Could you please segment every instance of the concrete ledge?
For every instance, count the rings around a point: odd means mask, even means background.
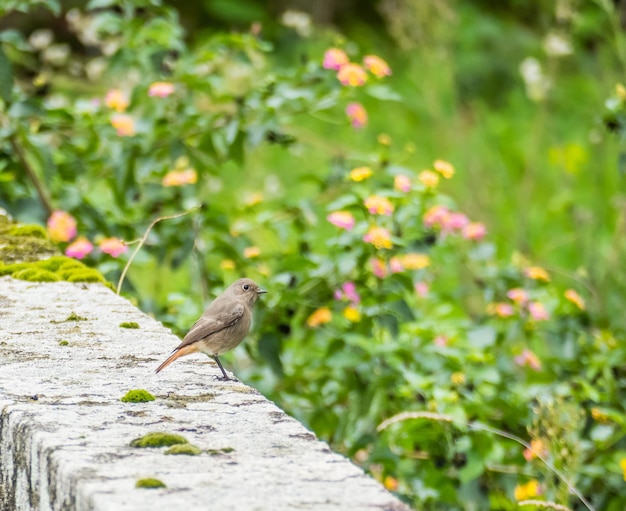
[[[405,510],[409,509],[347,459],[330,451],[328,446],[253,389],[239,382],[220,382],[213,377],[219,372],[205,357],[188,357],[157,376],[153,370],[179,340],[160,324],[102,285],[58,283],[39,284],[0,277],[0,509],[5,511],[40,510],[225,510],[298,509],[333,510]],[[154,430],[182,435],[203,451],[199,456],[164,455],[165,448],[140,449],[129,446],[132,440]],[[119,400],[130,389],[146,389],[157,397],[149,403],[124,403]],[[160,489],[135,489],[139,478],[159,478],[167,487]],[[120,328],[121,322],[138,322],[140,329]]]

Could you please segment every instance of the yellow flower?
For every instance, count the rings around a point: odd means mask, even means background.
[[[367,80],[367,75],[364,69],[357,64],[349,63],[342,66],[337,73],[337,77],[341,84],[345,86],[361,86],[365,84]]]
[[[525,269],[523,273],[527,277],[534,280],[539,280],[549,282],[550,278],[546,270],[540,267],[536,266],[532,266]]]
[[[308,318],[306,322],[307,326],[314,328],[326,323],[330,322],[332,318],[332,313],[328,307],[322,307],[313,312]]]
[[[355,168],[351,170],[349,176],[352,181],[359,182],[371,177],[373,173],[371,169],[366,166]]]
[[[384,487],[388,490],[391,491],[396,491],[398,488],[398,480],[395,478],[391,476],[386,476],[383,482]]]
[[[424,170],[418,174],[418,179],[425,187],[429,188],[433,188],[437,186],[439,182],[439,176],[435,172],[428,170]]]
[[[235,263],[233,260],[229,259],[224,259],[220,264],[220,268],[223,270],[231,270],[235,269]]]
[[[366,55],[363,60],[365,67],[374,75],[378,78],[391,75],[391,70],[386,61],[377,56],[373,55]]]
[[[576,291],[572,289],[567,289],[564,294],[565,298],[577,306],[581,310],[585,310],[585,304],[584,300]]]
[[[594,420],[601,423],[606,423],[610,422],[608,415],[597,408],[592,408],[591,411],[591,415]]]
[[[391,137],[388,134],[382,133],[378,135],[377,139],[378,143],[382,145],[389,146],[391,145],[392,141]]]
[[[357,307],[352,306],[348,306],[344,309],[343,314],[345,318],[352,322],[359,322],[361,319],[361,314]]]
[[[367,233],[362,237],[365,242],[373,244],[377,249],[388,249],[392,248],[393,244],[391,240],[391,236],[388,230],[383,228],[374,226],[369,229]]]
[[[372,195],[365,200],[364,203],[365,206],[371,214],[377,214],[390,216],[393,212],[394,208],[392,204],[389,200],[385,198],[380,196]]]
[[[260,256],[261,252],[260,248],[256,246],[249,246],[251,247],[246,247],[243,251],[243,256],[248,259],[254,258]]]
[[[514,496],[517,501],[525,500],[540,495],[541,489],[538,480],[531,480],[525,484],[516,486],[514,492]]]
[[[197,172],[193,169],[188,169],[184,170],[172,170],[165,175],[162,180],[162,185],[166,187],[181,186],[188,184],[193,184],[197,182]]]
[[[451,374],[451,382],[455,385],[460,385],[464,383],[465,383],[466,379],[465,373],[461,372],[455,372]]]
[[[430,259],[427,255],[418,253],[409,253],[401,256],[401,261],[404,268],[408,270],[417,270],[425,268],[430,265]]]
[[[619,462],[620,468],[622,469],[623,473],[623,477],[626,482],[626,458],[621,458]]]
[[[129,104],[128,96],[119,89],[112,89],[107,92],[104,102],[106,106],[120,113],[125,111]]]
[[[442,160],[436,160],[433,164],[435,170],[441,174],[445,179],[449,179],[453,177],[455,170],[453,166],[449,162]]]

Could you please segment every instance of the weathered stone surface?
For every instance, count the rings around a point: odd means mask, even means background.
[[[342,456],[331,452],[328,446],[253,389],[237,381],[225,382],[214,379],[220,371],[204,357],[188,357],[157,376],[153,370],[179,340],[161,325],[100,284],[35,283],[0,277],[0,509],[10,511],[37,509],[122,511],[127,510],[263,510],[300,509],[333,510],[407,509],[402,503]],[[166,448],[130,448],[130,441],[155,430],[181,435],[204,452],[198,456],[164,455]],[[119,400],[131,389],[146,389],[157,398],[147,403],[124,403]],[[134,488],[137,480],[154,477],[167,485],[163,490]],[[139,329],[120,328],[124,321],[137,321]],[[72,314],[86,319],[65,321]]]

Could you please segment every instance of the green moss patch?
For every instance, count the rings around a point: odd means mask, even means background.
[[[102,283],[108,284],[102,275],[96,270],[88,267],[79,261],[65,256],[60,256],[56,255],[47,259],[29,262],[20,262],[9,264],[2,263],[2,256],[0,252],[0,276],[7,275],[23,280],[42,282],[60,281],[77,282]]]
[[[139,329],[140,327],[138,323],[136,322],[123,322],[119,324],[119,327],[123,328],[132,329]]]
[[[181,436],[173,434],[160,432],[152,432],[131,441],[130,446],[141,448],[148,448],[167,447],[179,444],[187,444],[188,440]]]
[[[121,402],[127,402],[136,403],[154,401],[155,397],[147,391],[142,389],[138,389],[134,390],[131,390],[126,393],[126,395],[121,398]]]
[[[174,445],[164,452],[167,455],[199,455],[202,453],[201,449],[194,445],[190,444],[178,444]]]
[[[35,261],[48,256],[58,253],[58,251],[54,244],[49,240],[45,228],[39,225],[21,225],[17,224],[4,215],[0,215],[0,261],[7,263],[13,263],[27,261]]]
[[[16,279],[35,282],[56,282],[62,279],[54,273],[50,271],[40,268],[32,267],[34,268],[27,268],[21,269],[13,273],[12,277]]]
[[[162,488],[166,488],[166,485],[161,481],[155,478],[146,478],[142,479],[138,479],[134,487],[138,488],[151,489]]]
[[[208,449],[207,452],[210,455],[214,456],[218,455],[227,454],[233,452],[235,449],[231,447],[225,447],[227,448],[217,449]]]
[[[47,240],[48,236],[45,228],[39,225],[13,225],[8,228],[6,232],[9,236],[26,237],[32,237]]]
[[[61,346],[65,346],[69,345],[69,341],[65,340],[61,340],[60,342],[59,340],[59,345]]]

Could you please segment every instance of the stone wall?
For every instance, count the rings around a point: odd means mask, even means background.
[[[218,369],[202,355],[186,357],[156,376],[154,369],[179,341],[171,332],[101,284],[36,283],[0,277],[0,511],[45,510],[221,510],[407,510],[406,506],[344,457],[334,453],[305,428],[253,389],[238,381],[217,381]],[[130,445],[133,440],[152,432],[180,435],[196,448],[179,448],[197,454],[166,454],[168,447],[141,448]],[[121,398],[132,389],[145,389],[156,397],[154,402],[121,402]],[[160,483],[164,488],[136,487]],[[135,322],[139,328],[120,327]]]

